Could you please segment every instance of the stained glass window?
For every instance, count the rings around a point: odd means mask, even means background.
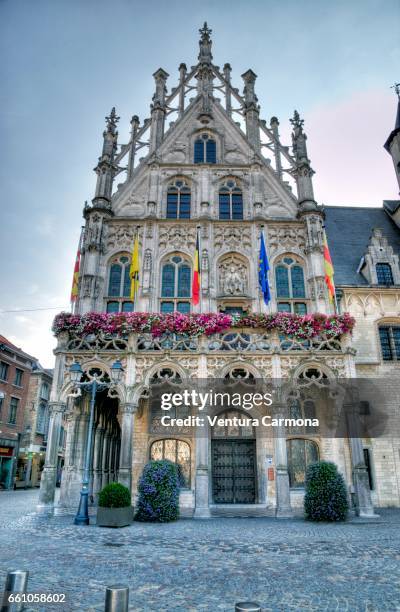
[[[302,267],[298,265],[293,265],[290,269],[291,276],[292,290],[292,295],[294,298],[305,297],[304,273]]]
[[[275,271],[276,281],[276,293],[278,298],[283,297],[290,297],[289,288],[289,275],[288,268],[284,266],[280,265],[277,266]]]
[[[391,266],[387,263],[377,263],[376,266],[377,280],[379,285],[385,285],[389,286],[394,284]]]
[[[216,164],[216,141],[212,138],[207,133],[203,133],[200,138],[197,139],[194,144],[194,163],[209,163]]]
[[[121,289],[121,283],[122,267],[118,262],[110,267],[109,288],[108,292],[109,296],[119,296]]]
[[[186,219],[190,218],[191,198],[191,191],[187,184],[182,180],[177,180],[168,187],[167,196],[167,212],[166,214],[167,218],[180,218]]]
[[[223,220],[238,220],[243,219],[243,197],[241,189],[237,186],[236,182],[232,180],[228,180],[225,184],[222,185],[219,191],[219,218]]]
[[[181,488],[189,488],[190,484],[191,460],[190,447],[188,443],[184,441],[175,439],[164,439],[153,442],[150,451],[150,458],[153,460],[167,459],[178,465],[180,484]]]
[[[288,469],[290,486],[293,488],[303,488],[305,483],[305,477],[307,466],[319,460],[319,453],[317,444],[311,440],[294,438],[287,440]]]
[[[163,299],[160,306],[161,312],[166,313],[176,311],[189,314],[190,310],[191,284],[192,282],[191,272],[191,268],[187,262],[180,256],[174,255],[162,266],[161,291],[161,298],[173,298],[165,301]],[[185,301],[177,298],[189,298]]]
[[[131,284],[130,274],[130,260],[128,256],[124,255],[119,255],[112,260],[109,271],[108,297],[129,297]],[[106,307],[107,312],[117,312],[122,309],[125,312],[133,310],[133,304],[129,302],[115,301],[108,301]]]
[[[283,298],[289,299],[290,301],[278,302],[277,307],[279,312],[293,312],[304,316],[307,312],[307,305],[303,302],[291,301],[298,298],[306,298],[304,275],[304,271],[302,267],[294,258],[286,256],[279,261],[275,268],[276,295],[278,299]]]

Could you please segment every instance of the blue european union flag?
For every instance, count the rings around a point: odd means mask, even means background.
[[[269,264],[265,245],[263,233],[261,233],[260,247],[259,260],[259,285],[264,298],[264,301],[267,306],[270,301],[271,297],[269,284],[268,280],[268,276]]]

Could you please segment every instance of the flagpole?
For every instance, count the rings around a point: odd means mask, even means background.
[[[201,282],[202,284],[201,265],[201,259],[200,254],[201,250],[200,243],[200,234],[201,226],[197,226],[198,244],[198,263],[199,285],[199,310],[201,314],[203,307],[203,300]]]

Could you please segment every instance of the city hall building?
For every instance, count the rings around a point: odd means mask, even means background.
[[[41,481],[40,509],[53,509],[57,467],[57,442],[63,417],[68,427],[59,505],[70,509],[78,506],[90,417],[89,396],[75,389],[69,367],[79,362],[85,380],[111,381],[111,366],[119,359],[123,368],[123,380],[97,394],[90,452],[90,490],[94,505],[101,487],[116,480],[130,487],[134,504],[140,475],[148,460],[166,458],[179,464],[181,477],[180,505],[184,514],[201,518],[220,514],[247,513],[289,516],[302,508],[306,465],[320,458],[336,462],[345,479],[352,502],[358,514],[373,516],[375,507],[400,505],[400,438],[323,437],[300,427],[280,435],[267,434],[250,425],[209,428],[206,436],[185,425],[167,430],[161,424],[159,408],[149,401],[149,390],[156,381],[209,380],[278,380],[289,390],[301,383],[300,394],[281,393],[282,412],[289,402],[298,416],[336,410],[337,395],[327,393],[324,407],[313,400],[313,388],[357,378],[395,380],[400,368],[400,202],[388,201],[376,208],[322,207],[315,200],[303,119],[294,111],[291,148],[280,142],[278,118],[263,120],[257,98],[256,75],[251,69],[244,71],[242,92],[231,83],[231,65],[220,67],[213,63],[211,32],[206,23],[200,31],[198,63],[190,67],[180,63],[177,87],[167,85],[169,75],[161,68],[155,72],[150,117],[141,122],[134,114],[127,144],[119,144],[115,108],[106,119],[94,198],[83,210],[85,225],[81,243],[78,292],[72,324],[57,326],[57,344],[46,461]],[[114,330],[101,323],[79,329],[83,314],[98,313],[97,322],[109,320],[99,313],[121,313],[121,319],[131,313],[224,313],[244,316],[260,313],[334,314],[334,305],[329,299],[324,268],[324,227],[333,261],[339,311],[356,318],[354,333],[320,334],[306,341],[277,329],[237,326],[210,334],[160,333]],[[270,301],[266,305],[259,284],[260,235],[264,235],[269,264]],[[400,114],[385,146],[394,162],[397,179],[400,171]],[[137,235],[139,244],[139,290],[132,302],[130,272],[132,248]],[[199,302],[194,304],[192,286],[197,247],[200,284]],[[239,409],[230,409],[224,416],[243,416]]]

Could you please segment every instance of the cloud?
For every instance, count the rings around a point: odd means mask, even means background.
[[[339,102],[316,107],[309,113],[306,123],[306,130],[308,137],[308,151],[313,167],[316,172],[314,179],[315,196],[318,201],[330,204],[382,206],[382,199],[398,199],[397,183],[391,159],[387,152],[383,149],[383,145],[394,125],[396,106],[395,98],[391,93],[380,90],[370,90],[355,93],[348,98]]]

